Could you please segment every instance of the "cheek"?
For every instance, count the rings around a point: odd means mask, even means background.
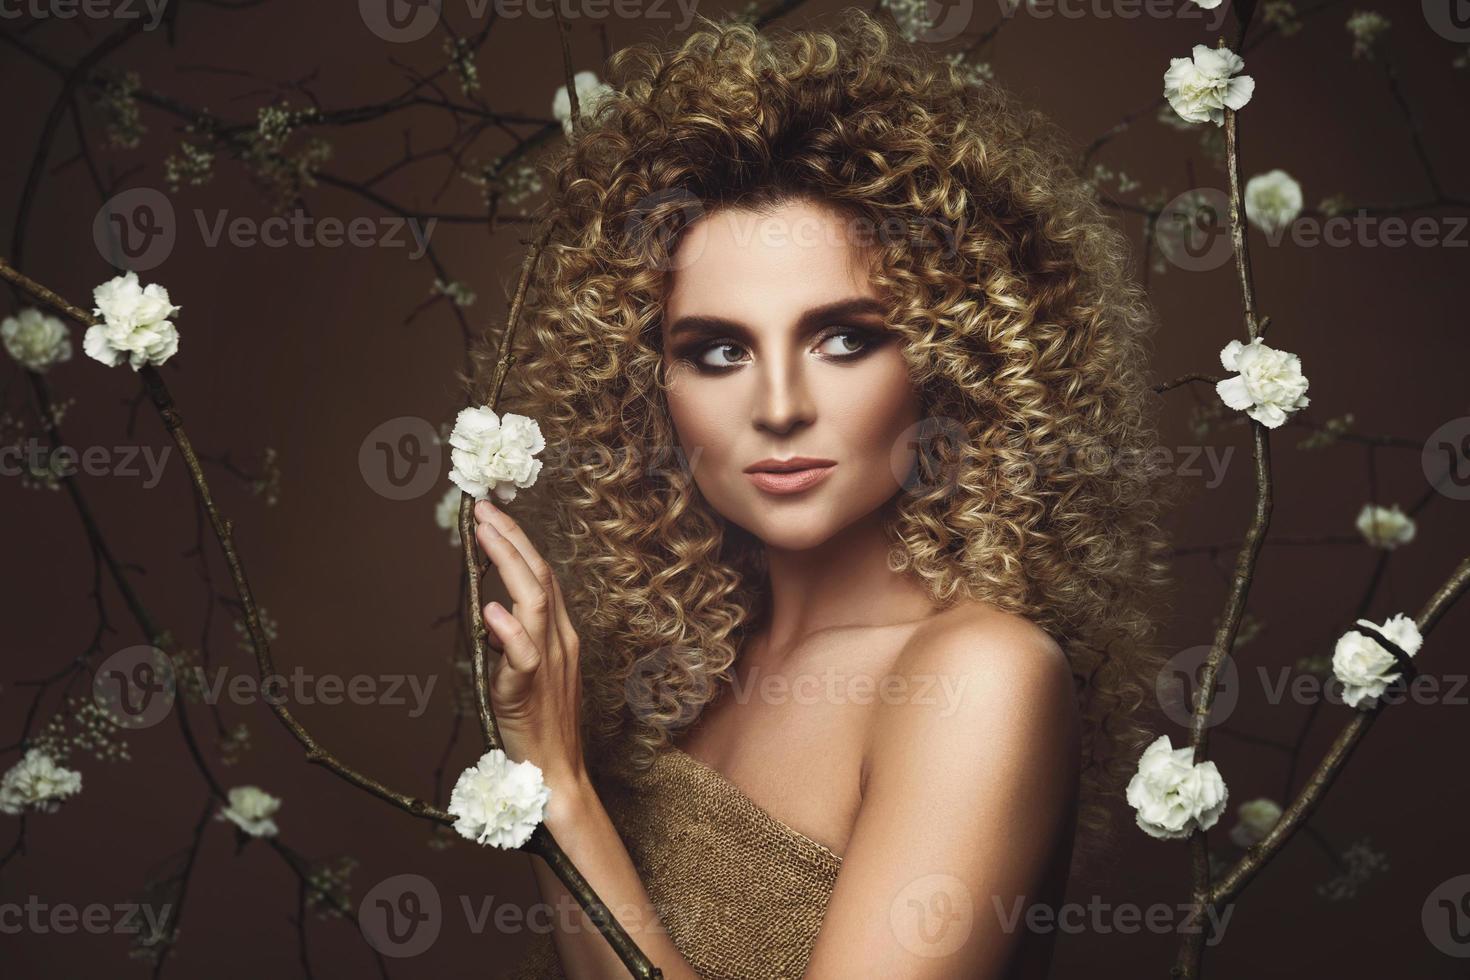
[[[679,445],[690,465],[694,466],[701,460],[719,460],[729,453],[725,443],[739,430],[732,415],[736,407],[734,399],[711,397],[701,390],[701,380],[687,371],[677,371],[671,374],[665,396],[669,413]]]
[[[912,386],[905,363],[898,352],[885,352],[868,364],[861,378],[849,378],[834,395],[835,406],[828,411],[847,448],[868,472],[868,479],[891,468],[890,459],[896,448],[906,443],[905,436],[919,419],[920,400]],[[889,482],[895,487],[902,474],[894,474]]]

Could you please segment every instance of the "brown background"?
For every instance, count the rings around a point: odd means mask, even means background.
[[[445,423],[457,409],[461,330],[442,301],[410,321],[436,274],[398,248],[206,247],[191,209],[261,218],[270,213],[235,161],[219,161],[212,184],[174,194],[180,237],[168,260],[142,278],[165,283],[181,307],[182,352],[164,371],[200,450],[257,470],[263,447],[280,451],[281,503],[269,508],[218,465],[208,470],[263,605],[279,623],[278,666],[320,673],[438,677],[429,711],[413,719],[405,706],[301,706],[297,713],[327,748],[397,788],[431,795],[431,774],[452,735],[452,622],[460,570],[432,514],[445,482],[409,501],[387,500],[359,472],[358,449],[375,426],[404,415]],[[1326,849],[1300,836],[1246,892],[1207,967],[1208,976],[1466,976],[1468,964],[1435,951],[1420,924],[1421,905],[1439,883],[1470,870],[1464,833],[1467,706],[1407,705],[1386,711],[1311,823],[1329,851],[1366,836],[1391,862],[1351,900],[1329,903],[1314,890],[1335,871]],[[1300,354],[1311,379],[1312,421],[1354,413],[1359,431],[1407,440],[1374,454],[1378,501],[1411,504],[1427,490],[1416,447],[1441,423],[1466,415],[1464,278],[1470,267],[1462,247],[1268,247],[1255,235],[1256,284],[1275,344]],[[221,707],[224,721],[249,725],[254,748],[224,767],[203,712],[193,710],[207,756],[224,784],[255,783],[282,797],[281,839],[310,858],[355,855],[354,903],[382,878],[412,872],[431,877],[446,900],[446,926],[429,952],[387,965],[390,976],[482,976],[515,956],[529,937],[471,930],[458,902],[523,903],[534,894],[527,857],[471,848],[431,849],[429,828],[312,766],[263,705]],[[437,67],[441,37],[389,45],[366,30],[354,4],[275,4],[233,10],[183,3],[173,48],[159,31],[133,39],[104,63],[138,70],[145,86],[238,123],[279,94],[302,106],[304,85],[328,108],[379,103],[406,88],[404,66]],[[1302,181],[1310,206],[1332,194],[1375,203],[1422,201],[1432,196],[1379,66],[1351,58],[1346,3],[1301,4],[1316,12],[1297,36],[1271,39],[1246,57],[1257,95],[1242,115],[1245,174],[1282,166]],[[1308,709],[1267,703],[1253,670],[1328,653],[1368,587],[1378,555],[1354,540],[1353,519],[1371,493],[1368,451],[1356,443],[1299,452],[1300,429],[1273,437],[1276,495],[1272,535],[1340,538],[1341,544],[1266,547],[1249,608],[1265,629],[1240,652],[1247,678],[1230,728],[1257,738],[1294,740]],[[85,790],[58,813],[29,820],[28,850],[0,871],[0,902],[113,903],[134,900],[153,865],[189,843],[206,791],[172,722],[129,735],[133,762],[102,763],[74,754]],[[1073,5],[1083,17],[1017,15],[984,51],[999,80],[1054,116],[1082,145],[1157,95],[1168,59],[1214,39],[1199,19],[1124,17],[1103,2]],[[52,673],[87,648],[98,625],[87,538],[63,493],[22,489],[13,476],[0,483],[5,549],[0,744],[16,741],[32,694],[13,682]],[[301,976],[294,925],[295,881],[283,863],[256,843],[237,855],[226,827],[205,833],[169,976]],[[206,540],[211,587],[190,551],[199,534],[187,475],[174,457],[155,489],[122,475],[80,478],[104,535],[153,615],[188,646],[200,646],[212,591],[229,592],[215,544]],[[93,244],[90,225],[102,199],[81,158],[71,120],[62,119],[25,230],[24,270],[81,304],[112,271]],[[1464,193],[1466,72],[1450,65],[1464,50],[1431,32],[1415,3],[1393,4],[1389,50],[1447,194]],[[1236,282],[1229,267],[1149,275],[1161,322],[1154,373],[1220,372],[1217,350],[1242,331]],[[48,376],[56,397],[76,400],[63,426],[72,446],[166,446],[169,440],[146,403],[128,431],[137,378],[86,359],[77,355]],[[495,24],[478,60],[483,97],[498,110],[544,119],[562,72],[551,21],[521,17]],[[12,241],[19,197],[60,78],[8,43],[1,46],[0,241]],[[1369,615],[1414,612],[1466,553],[1469,504],[1437,496],[1419,514],[1419,539],[1392,556]],[[1121,807],[1123,851],[1091,880],[1073,882],[1074,902],[1179,903],[1188,882],[1186,848],[1145,838]],[[1160,126],[1149,111],[1098,158],[1143,183],[1130,197],[1224,184],[1196,137]],[[475,329],[500,321],[521,252],[519,228],[439,224],[431,241],[450,273],[480,293],[468,316]],[[123,936],[26,932],[2,937],[7,977],[142,976]],[[1232,541],[1247,525],[1252,492],[1247,431],[1234,425],[1204,440],[1234,454],[1222,486],[1197,478],[1172,521],[1181,545]],[[451,137],[440,112],[425,107],[322,132],[335,146],[327,173],[357,181],[399,159],[407,133],[418,151]],[[1060,941],[1055,976],[1161,977],[1172,960],[1175,936],[1087,932]],[[1176,609],[1165,630],[1172,650],[1209,642],[1231,551],[1179,558]],[[163,186],[161,162],[178,140],[177,119],[145,107],[148,134],[139,150],[106,149],[95,111],[83,114],[106,191]],[[405,169],[377,189],[406,208],[474,214],[481,197],[440,159]],[[1285,756],[1264,745],[1219,733],[1212,748],[1235,801],[1282,794]],[[116,28],[107,21],[0,21],[0,31],[69,64]],[[375,974],[371,951],[350,924],[312,921],[308,937],[316,977]],[[571,31],[576,67],[599,69],[604,40],[615,47],[672,28],[671,20],[580,20]],[[1453,609],[1421,654],[1426,671],[1464,675],[1470,612]],[[313,216],[380,217],[383,209],[335,186],[306,192]],[[1185,389],[1164,396],[1165,444],[1187,452],[1189,406],[1215,396]],[[103,655],[144,640],[106,581]],[[250,672],[224,606],[206,632],[216,663]],[[29,388],[11,360],[2,361],[4,408],[33,426]],[[1325,705],[1306,743],[1303,767],[1318,759],[1349,709]],[[822,23],[840,5],[809,2],[781,23]],[[477,755],[471,724],[451,750],[450,776]],[[490,131],[468,153],[484,162],[509,143]],[[997,21],[997,5],[978,3],[971,37]],[[9,848],[17,821],[1,818],[0,848]],[[461,32],[483,26],[450,4]],[[62,708],[53,690],[37,723]],[[1136,242],[1140,218],[1123,218]]]

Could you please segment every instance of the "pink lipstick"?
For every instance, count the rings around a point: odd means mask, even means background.
[[[825,479],[837,465],[833,460],[808,457],[791,457],[784,460],[769,458],[752,464],[743,470],[758,488],[774,494],[793,494],[806,490]]]

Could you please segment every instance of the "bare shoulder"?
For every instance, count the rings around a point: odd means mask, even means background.
[[[1063,649],[1050,634],[1029,619],[983,603],[963,603],[937,614],[915,631],[895,660],[895,670],[908,673],[925,672],[965,679],[980,692],[992,692],[990,697],[1001,696],[1056,699],[1064,703],[1074,703],[1071,669]]]
[[[952,755],[955,768],[976,764],[977,756],[989,755],[992,764],[1009,759],[1070,768],[1079,748],[1080,719],[1071,669],[1063,649],[1045,630],[1026,618],[983,603],[966,603],[938,613],[916,630],[893,660],[894,689],[914,693],[914,697],[884,699],[874,714],[864,755],[864,778],[875,763],[911,764],[913,747],[922,745],[932,763],[935,755]],[[924,690],[932,692],[927,699],[916,695]],[[976,746],[987,746],[986,753],[977,753]]]

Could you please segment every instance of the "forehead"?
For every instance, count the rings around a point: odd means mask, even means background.
[[[675,252],[666,303],[665,323],[685,314],[725,315],[744,320],[792,321],[804,309],[846,298],[878,295],[871,281],[870,249],[865,246],[860,222],[821,204],[791,201],[761,212],[740,208],[726,208],[705,216],[689,228]]]

